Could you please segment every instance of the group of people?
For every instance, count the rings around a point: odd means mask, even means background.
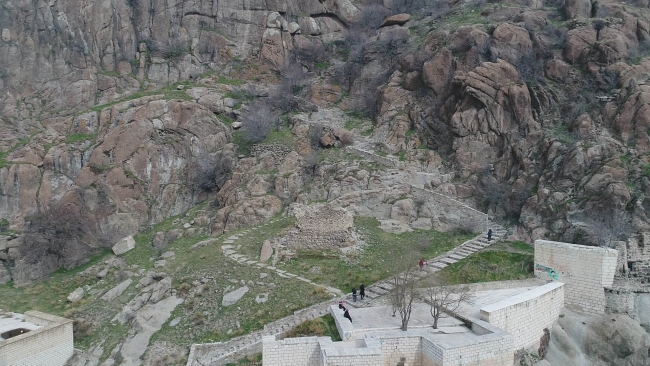
[[[348,319],[352,322],[352,319],[350,314],[348,310],[344,305],[343,301],[339,301],[339,309],[343,310],[344,312],[344,317]],[[365,285],[361,284],[358,291],[358,295],[360,295],[362,301],[364,299],[365,295]],[[357,288],[353,286],[352,291],[353,302],[357,302]]]
[[[365,285],[363,284],[361,284],[359,288],[359,294],[361,298],[361,300],[363,300],[365,296]],[[357,300],[357,291],[356,287],[353,287],[352,290],[353,302],[356,302]]]

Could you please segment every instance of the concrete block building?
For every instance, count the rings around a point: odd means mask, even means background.
[[[72,320],[36,311],[29,311],[24,314],[4,313],[0,320],[0,366],[64,366],[73,353],[73,324]]]

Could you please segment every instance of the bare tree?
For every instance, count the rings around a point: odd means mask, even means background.
[[[25,225],[24,240],[20,248],[21,255],[29,264],[48,263],[56,267],[70,267],[78,264],[83,261],[90,250],[89,243],[97,242],[96,228],[93,221],[80,205],[68,203],[54,206],[34,216],[28,217]]]
[[[401,330],[407,331],[412,309],[412,304],[417,297],[416,286],[416,278],[413,272],[417,270],[415,266],[417,262],[418,258],[415,252],[409,252],[404,255],[397,258],[394,266],[399,272],[394,274],[391,278],[391,282],[394,287],[391,291],[390,298],[392,309],[392,315],[394,316],[399,313],[401,320]]]
[[[425,289],[423,299],[426,302],[430,304],[430,312],[434,320],[433,328],[437,329],[439,319],[444,316],[441,314],[448,312],[453,312],[458,309],[461,303],[468,300],[471,296],[468,286],[464,285],[458,286],[450,286],[447,280],[443,277],[439,277],[430,281]]]

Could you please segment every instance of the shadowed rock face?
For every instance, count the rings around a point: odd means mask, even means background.
[[[569,314],[560,318],[558,323],[552,329],[548,352],[545,358],[553,365],[622,365],[626,366],[639,365],[648,365],[648,350],[650,346],[650,337],[639,324],[626,315],[613,314],[596,317],[585,317],[573,314]]]

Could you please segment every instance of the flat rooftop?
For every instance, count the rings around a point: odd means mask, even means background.
[[[0,344],[7,340],[1,336],[3,334],[14,331],[14,330],[23,329],[31,331],[36,330],[42,327],[29,322],[24,321],[24,317],[23,314],[14,313],[10,312],[4,312],[0,310]]]
[[[349,325],[352,326],[352,335],[349,340],[360,339],[364,338],[365,334],[379,331],[398,330],[401,328],[401,318],[398,312],[394,318],[392,315],[392,308],[389,306],[384,306],[364,308],[350,308],[348,309],[353,321],[351,325],[348,319],[343,317],[343,310],[339,309],[337,305],[332,305],[331,309],[336,322],[346,326],[349,330]],[[445,315],[438,320],[438,330],[433,330],[433,318],[430,313],[430,305],[422,303],[414,303],[408,327],[409,330],[422,329],[430,329],[437,333],[453,333],[470,332],[461,320]],[[345,335],[341,335],[345,342]]]
[[[481,319],[480,309],[487,306],[521,294],[540,287],[541,286],[528,286],[526,287],[520,287],[472,292],[472,297],[466,301],[464,301],[456,311],[459,315],[472,318]]]

